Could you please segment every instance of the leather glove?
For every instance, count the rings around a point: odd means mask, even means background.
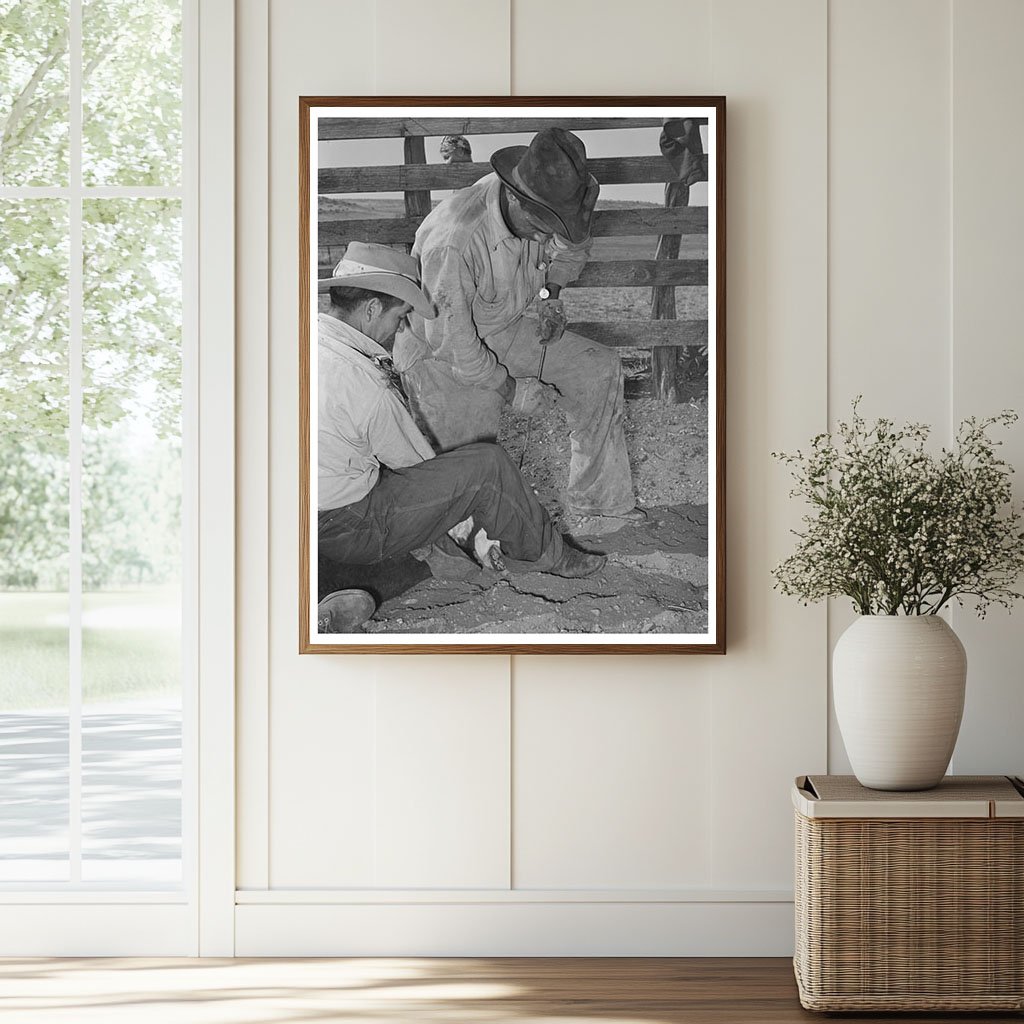
[[[553,344],[561,338],[567,325],[567,317],[562,300],[558,298],[550,298],[546,299],[538,299],[538,314],[539,320],[538,339],[541,345]]]
[[[535,377],[516,378],[516,389],[512,404],[513,411],[521,415],[529,416],[550,411],[554,409],[561,394],[555,386],[544,383]]]

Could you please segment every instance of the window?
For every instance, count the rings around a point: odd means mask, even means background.
[[[194,249],[183,126],[183,5],[181,0],[0,0],[0,620],[0,887],[181,889],[192,786],[188,749],[195,629],[184,612],[195,577],[190,514],[194,489],[193,425],[181,414],[192,370],[186,269]]]

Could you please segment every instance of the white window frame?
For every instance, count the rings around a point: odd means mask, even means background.
[[[198,834],[198,953],[202,956],[234,956],[235,947],[235,808],[236,786],[235,731],[235,63],[235,0],[188,0],[198,7],[199,80],[197,201],[199,251],[197,264],[199,448],[199,567]]]
[[[141,890],[111,883],[80,882],[80,828],[72,828],[71,882],[0,885],[0,955],[234,955],[234,12],[233,0],[183,0],[183,161],[180,187],[82,186],[81,90],[82,0],[70,0],[69,179],[67,187],[3,187],[0,198],[65,198],[69,204],[70,404],[70,667],[69,724],[72,822],[81,818],[81,670],[82,230],[83,200],[91,198],[176,198],[183,202],[183,599],[182,758],[182,885],[172,890]]]

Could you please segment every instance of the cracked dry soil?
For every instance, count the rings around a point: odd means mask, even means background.
[[[483,570],[466,580],[434,579],[424,565],[412,587],[384,600],[364,630],[369,633],[561,633],[574,634],[701,633],[708,623],[707,502],[708,486],[706,381],[683,383],[683,402],[669,406],[652,397],[644,363],[647,353],[623,354],[626,373],[626,434],[637,497],[649,514],[648,522],[598,536],[588,535],[586,522],[574,524],[564,518],[561,490],[567,478],[569,458],[568,428],[558,410],[528,422],[507,413],[498,439],[518,464],[525,445],[522,470],[561,531],[571,534],[581,548],[608,553],[608,565],[599,573],[585,580],[569,580],[539,573],[509,575]]]

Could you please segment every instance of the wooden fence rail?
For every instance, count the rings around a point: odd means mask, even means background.
[[[656,235],[666,234],[685,235],[706,235],[708,228],[707,207],[664,208],[654,207],[617,210],[596,210],[592,222],[592,234],[597,237]],[[325,205],[321,212],[318,223],[318,245],[343,245],[352,239],[387,244],[411,243],[423,217],[352,219],[331,212]]]
[[[589,262],[585,265],[579,277],[566,287],[571,288],[644,287],[663,286],[706,286],[708,282],[708,260],[685,260],[669,261],[647,260]],[[323,278],[331,277],[332,261],[318,261],[318,277]]]
[[[375,138],[398,138],[412,136],[429,136],[518,133],[539,131],[545,128],[562,127],[573,131],[657,127],[661,126],[661,120],[656,118],[537,118],[470,117],[466,118],[413,118],[320,118],[318,125],[318,141]]]
[[[366,192],[402,192],[438,189],[457,189],[469,186],[493,170],[489,163],[461,163],[457,164],[414,164],[353,167],[321,168],[318,173],[318,191],[320,195],[347,194]],[[587,168],[601,184],[663,183],[675,180],[674,170],[662,156],[596,158],[587,160]]]
[[[674,261],[644,260],[610,261],[591,261],[586,264],[577,280],[567,287],[576,288],[678,286],[706,286],[708,282],[708,260],[696,259]]]
[[[707,345],[707,323],[703,320],[652,321],[636,320],[620,320],[621,321],[573,322],[567,328],[610,347],[660,348],[665,347],[685,348],[690,347],[700,348]]]

